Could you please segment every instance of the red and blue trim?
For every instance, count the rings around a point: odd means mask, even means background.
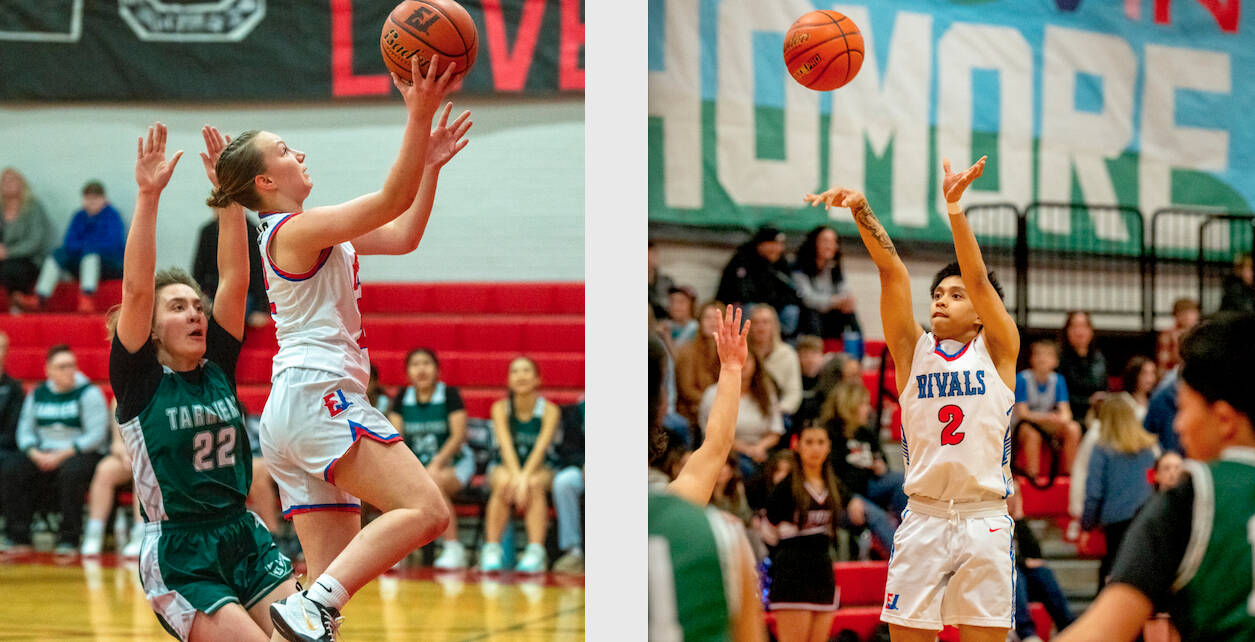
[[[383,444],[387,444],[394,443],[403,439],[399,433],[394,433],[389,436],[382,436],[372,431],[365,426],[356,422],[350,420],[348,422],[352,437],[352,443],[350,447],[362,438],[369,438]],[[334,471],[336,465],[343,455],[340,456],[330,462],[324,469],[324,480],[334,485]]]
[[[356,513],[360,514],[361,508],[359,504],[337,503],[330,503],[328,504],[296,505],[290,507],[282,513],[284,519],[289,519],[296,514],[313,512],[318,511],[331,511]]]
[[[961,357],[972,344],[975,339],[972,341],[967,343],[956,353],[952,355],[947,354],[940,348],[940,340],[936,340],[934,347],[934,353],[941,357],[947,361],[954,361]]]
[[[316,264],[308,271],[301,273],[294,273],[283,270],[275,263],[270,254],[270,242],[284,224],[301,213],[297,212],[282,218],[270,232],[270,238],[265,245],[266,261],[278,276],[289,281],[301,281],[306,280],[314,276],[330,257],[332,247],[324,248],[320,253]]]

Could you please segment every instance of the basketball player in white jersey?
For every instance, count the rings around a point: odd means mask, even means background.
[[[370,404],[366,396],[369,367],[359,308],[358,254],[404,254],[416,249],[430,214],[440,168],[465,146],[469,112],[449,124],[450,104],[433,131],[432,121],[447,92],[456,87],[453,64],[440,76],[422,74],[416,56],[412,58],[413,86],[392,76],[409,113],[398,157],[380,190],[337,205],[302,210],[313,185],[304,168],[305,155],[271,132],[248,131],[230,142],[215,164],[219,183],[208,203],[221,205],[233,201],[259,212],[262,219],[259,238],[267,288],[279,349],[274,358],[271,393],[261,417],[261,447],[279,488],[284,515],[292,520],[306,558],[308,589],[270,607],[275,630],[289,640],[334,641],[339,624],[339,613],[351,595],[410,552],[443,533],[451,517],[438,488],[386,417]],[[364,528],[359,525],[361,499],[385,512]],[[427,69],[440,68],[435,56]]]
[[[913,317],[908,273],[894,246],[861,193],[841,187],[805,198],[812,203],[851,208],[863,240],[879,271],[882,289],[881,310],[885,339],[896,365],[896,382],[903,414],[903,453],[906,465],[905,490],[910,499],[894,541],[881,620],[888,623],[894,641],[934,640],[937,631],[950,624],[958,626],[963,640],[1003,641],[1012,625],[1014,605],[1012,527],[1005,500],[1012,492],[1009,464],[1009,414],[1014,402],[1015,367],[1019,348],[1019,332],[1002,301],[1000,287],[991,279],[970,226],[958,202],[965,189],[983,172],[985,157],[956,175],[945,160],[943,184],[958,262],[942,269],[931,287],[930,332],[925,332]]]

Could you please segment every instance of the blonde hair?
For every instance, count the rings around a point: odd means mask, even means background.
[[[176,267],[170,267],[159,271],[154,275],[153,317],[155,321],[157,309],[159,292],[164,288],[171,285],[182,284],[189,286],[201,301],[207,317],[212,317],[211,304],[199,285],[184,269]],[[109,340],[113,340],[116,334],[116,329],[122,305],[118,304],[113,306],[107,311],[105,324]]]
[[[1120,453],[1136,453],[1158,444],[1158,438],[1145,430],[1136,418],[1133,399],[1128,393],[1113,394],[1105,400],[1098,412],[1100,426],[1099,441],[1106,446]]]
[[[264,152],[252,143],[260,131],[249,129],[227,144],[220,154],[215,166],[215,172],[219,182],[219,187],[214,189],[205,204],[213,208],[222,209],[235,202],[256,212],[261,206],[261,199],[256,189],[254,180],[256,176],[265,172],[266,164]]]
[[[862,403],[870,402],[870,395],[865,385],[848,382],[839,382],[827,396],[821,409],[817,425],[828,426],[835,420],[840,420],[843,434],[847,438],[851,438],[858,429],[862,426],[859,415],[859,407]]]
[[[0,169],[0,179],[2,179],[4,174],[12,172],[22,184],[22,191],[19,197],[19,211],[25,208],[31,197],[31,193],[29,184],[24,175],[13,167],[10,166]],[[0,207],[6,204],[2,193],[0,193]]]

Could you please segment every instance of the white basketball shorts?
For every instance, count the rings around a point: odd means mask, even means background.
[[[881,617],[884,622],[913,628],[939,630],[945,625],[968,625],[988,627],[1012,627],[1015,603],[1013,525],[1004,500],[955,503],[912,497],[895,534],[886,587],[886,595]]]
[[[326,371],[288,367],[275,378],[260,421],[260,437],[262,453],[279,490],[284,518],[290,518],[292,514],[321,510],[360,512],[360,500],[334,485],[336,463],[358,439],[367,438],[386,443],[401,441],[402,437],[384,415],[368,402],[364,390],[358,382]]]

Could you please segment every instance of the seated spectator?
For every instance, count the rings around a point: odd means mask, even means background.
[[[1179,482],[1184,471],[1184,461],[1180,454],[1173,451],[1164,451],[1155,462],[1153,489],[1158,492],[1173,488]]]
[[[85,184],[82,191],[82,208],[75,213],[68,226],[62,244],[43,263],[35,289],[35,294],[41,307],[52,294],[58,282],[71,275],[79,279],[80,285],[78,311],[83,313],[95,312],[93,297],[101,279],[121,279],[126,238],[124,225],[120,213],[107,201],[103,185],[93,179]]]
[[[751,313],[752,328],[749,335],[749,348],[755,353],[766,372],[770,377],[779,396],[780,407],[785,416],[790,416],[798,410],[802,400],[801,368],[798,355],[794,348],[783,341],[776,311],[768,305],[761,304],[754,307]]]
[[[705,424],[698,424],[699,410],[704,392],[717,382],[720,370],[720,364],[714,337],[723,311],[723,305],[717,301],[711,301],[702,305],[699,317],[700,329],[694,339],[680,349],[675,357],[675,378],[677,397],[675,405],[676,413],[688,420],[693,427]]]
[[[17,443],[19,451],[26,455],[11,461],[0,474],[0,489],[6,521],[6,536],[2,547],[12,553],[29,552],[31,545],[30,525],[37,493],[49,487],[56,488],[56,508],[62,518],[56,551],[58,555],[77,555],[83,522],[83,502],[95,468],[108,446],[108,411],[102,391],[78,371],[75,356],[68,346],[61,344],[49,349],[46,360],[47,380],[35,388],[26,396],[19,422]]]
[[[841,339],[849,332],[861,335],[861,329],[855,315],[855,302],[845,283],[840,263],[841,257],[838,237],[831,227],[821,226],[813,229],[808,233],[797,252],[792,271],[792,280],[801,301],[799,324],[799,332],[816,335],[830,339]]]
[[[1145,418],[1143,424],[1147,431],[1157,436],[1160,447],[1164,450],[1171,450],[1180,454],[1184,453],[1178,435],[1173,427],[1177,411],[1177,401],[1179,372],[1179,368],[1165,373],[1152,395],[1149,401]]]
[[[769,456],[769,451],[777,445],[785,430],[779,404],[774,387],[753,350],[749,350],[749,354],[741,370],[741,393],[736,419],[733,449],[737,454],[743,476],[750,479],[759,472]],[[711,385],[705,390],[699,411],[699,423],[706,426],[716,398],[717,385]]]
[[[248,237],[250,268],[250,278],[246,304],[246,324],[251,327],[265,326],[270,321],[269,302],[267,296],[257,232],[258,222],[252,214],[246,211],[246,229]],[[218,213],[222,210],[212,209],[212,217],[200,229],[192,267],[192,276],[206,295],[212,299],[216,294],[218,282],[217,252],[219,232]]]
[[[668,308],[667,301],[670,291],[674,286],[673,279],[659,272],[657,250],[653,241],[648,242],[648,270],[649,302],[657,320],[663,320],[668,318]]]
[[[88,517],[81,546],[81,554],[85,557],[97,557],[102,553],[106,521],[114,509],[116,493],[119,487],[129,486],[132,482],[132,472],[130,456],[118,430],[117,422],[113,419],[116,408],[116,399],[110,403],[110,416],[111,440],[108,454],[96,466],[88,493]],[[143,538],[144,521],[141,517],[138,500],[136,495],[132,502],[132,529],[126,542],[115,541],[119,553],[126,558],[137,558]]]
[[[554,478],[552,490],[559,534],[558,546],[565,553],[553,564],[552,571],[564,573],[584,573],[583,530],[583,517],[581,499],[584,493],[584,469],[585,403],[583,399],[562,410],[562,436],[557,445],[557,472]]]
[[[1040,476],[1041,447],[1045,437],[1059,444],[1060,470],[1067,471],[1071,469],[1082,433],[1079,423],[1074,420],[1069,402],[1069,384],[1054,370],[1058,365],[1058,347],[1053,341],[1041,340],[1031,343],[1030,368],[1017,373],[1013,419],[1014,430],[1020,451],[1024,458],[1024,471],[1031,479]]]
[[[1042,602],[1058,631],[1066,628],[1075,618],[1054,573],[1044,562],[1039,541],[1025,520],[1022,496],[1018,488],[1007,500],[1009,512],[1014,521],[1016,579],[1014,583],[1016,591],[1015,632],[1021,642],[1041,641],[1037,635],[1036,626],[1029,611],[1029,600]]]
[[[13,297],[13,311],[20,311],[20,301],[24,301],[33,306],[37,300],[32,293],[47,246],[52,238],[52,227],[40,202],[34,198],[24,177],[13,168],[9,167],[0,172],[0,218],[3,230],[0,234],[0,283]],[[25,299],[19,299],[18,295],[25,295]]]
[[[1128,392],[1133,399],[1137,421],[1141,423],[1145,418],[1149,405],[1150,398],[1158,382],[1159,372],[1155,362],[1149,358],[1141,355],[1134,355],[1127,364],[1122,375],[1122,385],[1123,391]]]
[[[1160,332],[1157,337],[1156,363],[1160,372],[1166,372],[1175,367],[1180,361],[1179,346],[1182,335],[1199,323],[1200,315],[1199,303],[1195,300],[1188,298],[1181,298],[1174,302],[1172,310],[1174,322],[1172,327]]]
[[[881,444],[878,427],[869,422],[872,410],[869,391],[861,384],[842,382],[835,387],[826,400],[816,425],[827,429],[832,444],[831,459],[832,465],[842,485],[852,496],[847,507],[849,523],[858,527],[867,526],[887,551],[892,547],[896,523],[890,515],[900,515],[906,507],[907,499],[903,489],[904,473],[900,471],[890,471],[887,466],[887,459]]]
[[[556,452],[551,448],[561,415],[558,407],[538,394],[541,381],[537,366],[530,358],[521,356],[514,359],[509,366],[507,397],[494,403],[491,412],[494,434],[499,447],[495,462],[489,474],[490,493],[485,518],[485,542],[480,554],[480,569],[486,572],[501,571],[503,552],[500,541],[509,521],[511,510],[524,512],[528,543],[515,568],[518,573],[543,573],[548,567],[547,554],[544,544],[549,526],[547,494],[552,484]]]
[[[667,317],[658,322],[658,331],[666,343],[670,352],[674,354],[696,336],[700,325],[694,315],[696,304],[696,295],[693,289],[687,286],[674,286],[669,289],[668,298]]]
[[[26,458],[17,448],[17,428],[25,394],[21,382],[10,375],[4,368],[5,361],[9,347],[9,336],[0,330],[0,472],[9,467],[15,458]]]
[[[1107,399],[1099,409],[1100,435],[1090,459],[1085,487],[1085,503],[1080,525],[1086,531],[1102,525],[1106,540],[1107,550],[1100,567],[1100,584],[1105,585],[1125,532],[1138,510],[1151,494],[1151,486],[1147,478],[1147,471],[1153,468],[1159,452],[1156,438],[1144,430],[1136,419],[1133,405],[1127,393],[1119,393]]]
[[[1067,386],[1072,417],[1078,421],[1087,421],[1086,415],[1091,404],[1107,393],[1107,372],[1106,359],[1094,343],[1094,331],[1089,312],[1073,311],[1068,313],[1062,332],[1063,336],[1061,356],[1058,361],[1057,372],[1063,376]]]
[[[1233,272],[1225,277],[1222,285],[1223,291],[1219,311],[1233,311],[1249,313],[1255,313],[1255,268],[1252,263],[1252,256],[1248,253],[1242,253],[1235,257]]]
[[[839,372],[832,368],[832,360],[825,354],[822,339],[812,335],[803,335],[798,338],[796,348],[801,372],[802,398],[798,411],[794,413],[793,424],[797,430],[817,417],[821,406],[831,388],[839,378]]]
[[[475,460],[466,442],[467,430],[467,414],[459,389],[440,380],[439,361],[431,348],[420,347],[410,351],[406,358],[407,385],[400,391],[386,414],[443,494],[451,515],[456,515],[451,498],[468,485],[475,472]],[[457,519],[451,519],[443,535],[443,548],[433,565],[440,569],[461,569],[467,566],[466,552],[458,537]]]
[[[737,304],[748,308],[755,304],[764,303],[772,306],[779,314],[782,335],[792,337],[797,333],[800,301],[791,279],[787,263],[783,258],[785,247],[785,235],[772,226],[762,226],[748,242],[738,247],[722,272],[716,298],[725,303]]]
[[[750,525],[753,514],[748,503],[745,487],[737,459],[730,455],[720,472],[714,491],[711,498],[710,505],[728,513],[741,520],[746,526]]]

